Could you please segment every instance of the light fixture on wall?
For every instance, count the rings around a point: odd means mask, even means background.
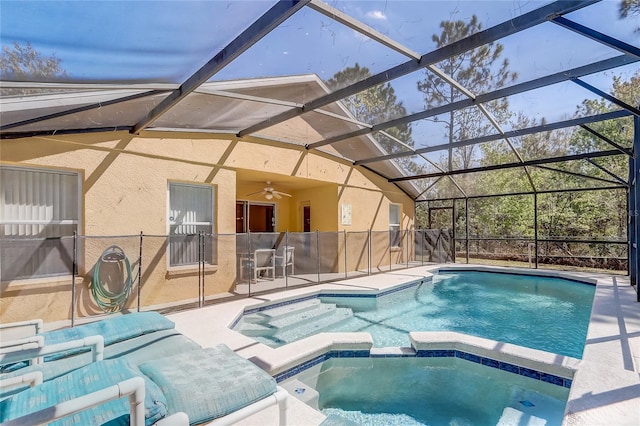
[[[283,197],[281,196],[291,197],[291,195],[280,191],[276,191],[271,185],[271,181],[267,181],[266,186],[263,190],[248,194],[245,196],[249,196],[259,194],[263,194],[267,200],[272,200],[273,198],[280,199]]]

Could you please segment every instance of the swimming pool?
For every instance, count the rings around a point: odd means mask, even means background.
[[[235,329],[269,346],[276,347],[322,331],[362,331],[371,333],[376,347],[395,346],[410,346],[408,332],[413,331],[454,331],[578,358],[582,356],[595,289],[592,285],[566,279],[487,272],[441,270],[430,280],[423,280],[379,296],[359,294],[341,295],[335,294],[301,300],[297,310],[295,304],[248,313],[236,324]]]
[[[338,359],[334,358],[323,362],[319,373],[300,375],[297,379],[313,387],[319,394],[318,407],[325,415],[336,414],[360,424],[375,425],[481,425],[534,424],[561,425],[569,388],[544,382],[457,358],[372,358]]]

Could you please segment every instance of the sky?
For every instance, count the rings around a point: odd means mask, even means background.
[[[148,80],[156,82],[181,83],[272,5],[271,1],[16,1],[0,0],[0,42],[3,47],[29,42],[40,53],[57,56],[72,81],[121,82]],[[326,80],[339,70],[357,63],[370,69],[374,74],[404,62],[407,58],[308,8],[304,8],[234,61],[213,78],[222,80],[314,73]],[[434,50],[432,35],[440,32],[439,24],[442,20],[457,19],[467,20],[475,13],[485,29],[543,5],[549,2],[525,0],[465,1],[390,1],[326,1],[331,5],[421,54]],[[519,73],[518,81],[525,81],[618,55],[617,51],[575,34],[552,23],[546,23],[502,40],[505,58],[509,59],[511,70]],[[552,121],[574,112],[577,99],[591,98],[595,95],[572,83],[566,83],[552,89],[513,98],[512,109],[526,111],[538,118],[544,116]],[[634,45],[640,44],[639,19],[619,20],[617,14],[618,0],[605,0],[565,17]],[[410,113],[424,110],[422,94],[416,90],[416,83],[422,76],[423,71],[392,81],[397,96]],[[613,72],[584,79],[604,90],[609,89]],[[619,71],[629,76],[640,67],[636,64]]]

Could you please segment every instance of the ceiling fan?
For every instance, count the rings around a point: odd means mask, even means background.
[[[266,185],[266,186],[262,191],[258,191],[253,193],[247,194],[247,196],[256,195],[256,194],[260,194],[264,195],[267,200],[271,200],[275,197],[276,199],[280,199],[283,197],[281,196],[291,197],[291,195],[283,192],[277,191],[271,186],[271,182],[267,180]]]

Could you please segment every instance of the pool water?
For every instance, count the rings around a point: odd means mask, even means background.
[[[534,424],[561,425],[569,389],[456,358],[362,358],[358,359],[330,359],[323,364],[314,387],[319,393],[318,406],[325,415],[335,414],[362,425],[459,425]]]
[[[295,303],[255,310],[243,316],[233,328],[271,347],[277,347],[320,332],[369,332],[372,336],[375,347],[410,347],[409,331],[453,331],[577,358],[582,356],[596,286],[565,279],[500,273],[464,271],[440,272],[429,279],[425,279],[379,296],[355,293],[348,295],[324,295],[319,298],[307,298]]]
[[[329,302],[352,309],[354,316],[322,331],[362,331],[371,333],[376,347],[397,346],[410,346],[408,335],[409,331],[454,331],[578,358],[582,356],[596,286],[563,279],[509,274],[464,271],[439,273],[433,276],[433,280],[377,298],[337,297],[322,297],[322,302]]]

